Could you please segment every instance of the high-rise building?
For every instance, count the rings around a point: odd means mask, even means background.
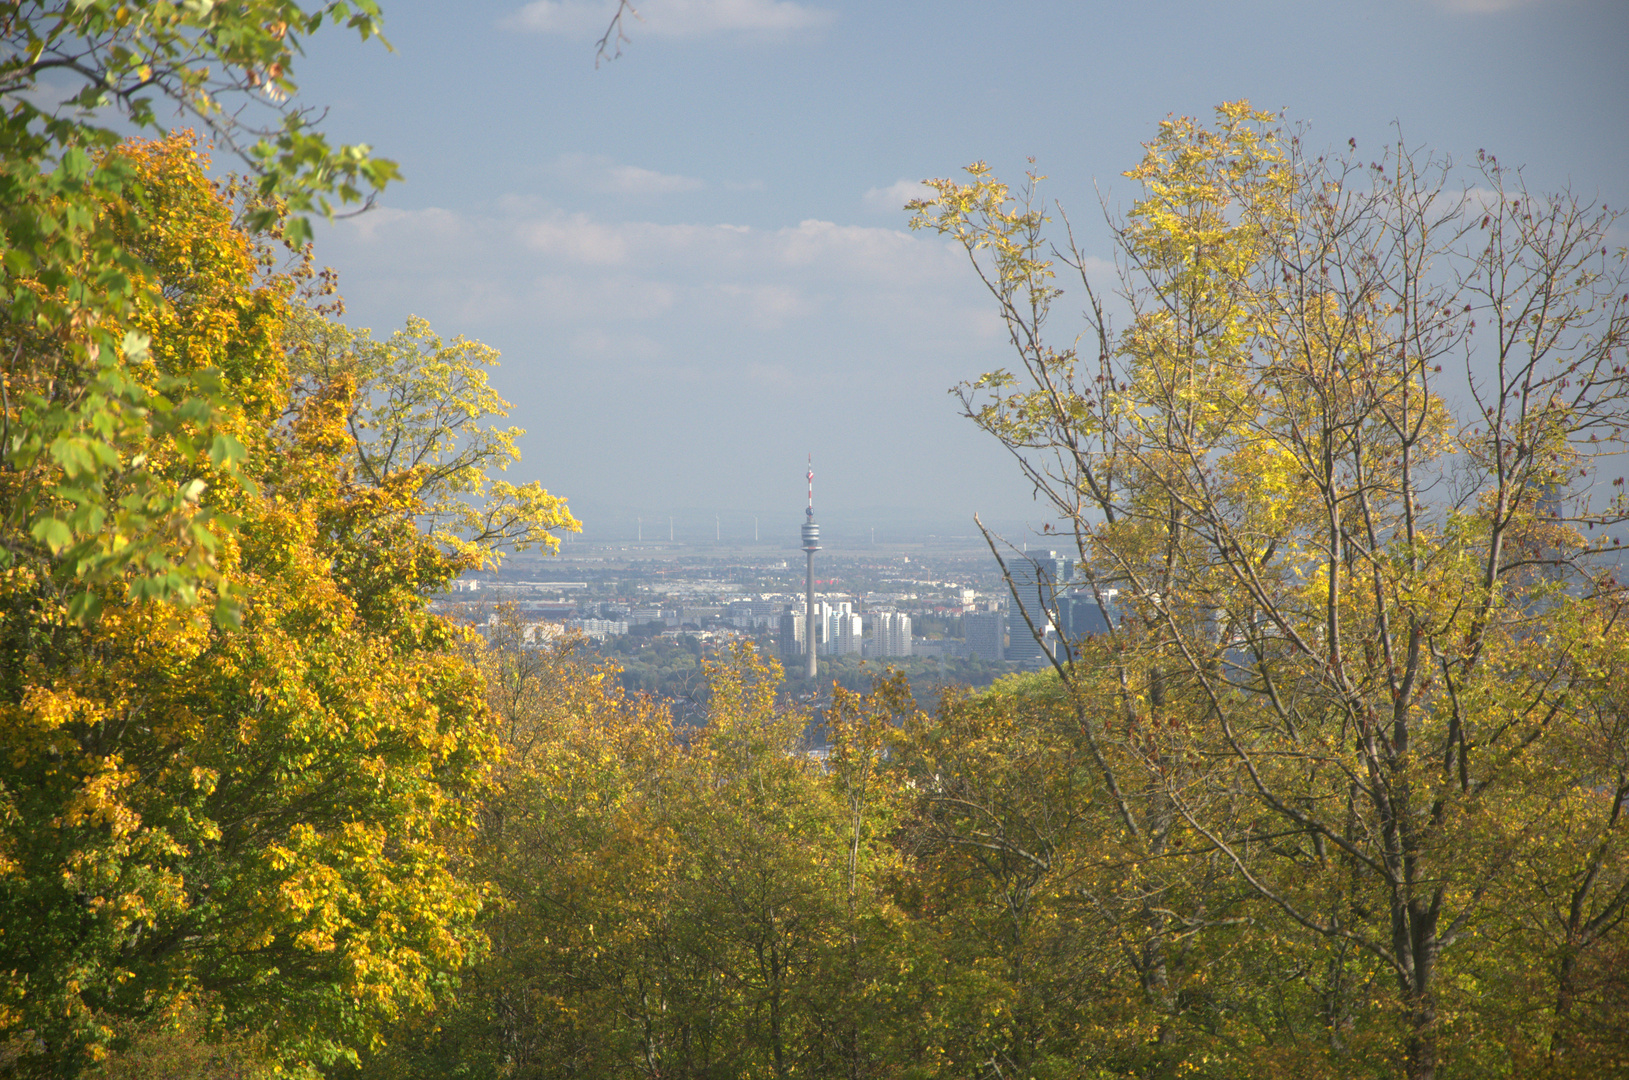
[[[1108,631],[1110,627],[1104,613],[1107,608],[1108,618],[1115,618],[1115,601],[1118,595],[1116,590],[1106,589],[1101,592],[1102,602],[1100,606],[1098,595],[1088,590],[1077,590],[1059,597],[1056,602],[1057,626],[1061,636],[1072,642]]]
[[[969,654],[988,660],[999,661],[1005,659],[1004,640],[1006,633],[1006,618],[1001,612],[967,613],[961,616],[965,643]]]
[[[780,658],[785,666],[789,667],[802,660],[805,652],[805,635],[806,621],[795,605],[789,605],[788,610],[780,616],[777,638]]]
[[[862,642],[862,618],[852,610],[854,602],[817,600],[812,605],[813,628],[817,655],[860,655]],[[803,660],[807,655],[805,645],[809,623],[808,605],[791,605],[780,617],[778,647],[783,661]]]
[[[1073,571],[1073,560],[1059,557],[1056,551],[1049,551],[1043,556],[1022,555],[1009,560],[1007,564],[1016,605],[1009,620],[1010,638],[1005,657],[1024,666],[1039,666],[1051,651],[1058,633],[1055,617],[1058,609],[1058,599],[1068,587]]]
[[[858,622],[859,616],[852,611],[853,601],[837,601],[817,600],[814,606],[816,639],[820,655],[847,655],[845,640],[852,639],[857,654],[860,631]]]
[[[872,626],[872,646],[871,655],[877,657],[909,657],[912,653],[911,618],[903,613],[879,612],[871,614]]]
[[[772,625],[776,617],[775,602],[767,600],[756,599],[731,601],[726,607],[725,613],[736,627],[751,628]]]
[[[824,651],[829,655],[861,655],[863,634],[861,616],[848,610],[851,604],[845,603],[840,606],[843,610],[834,612],[826,618],[827,631]]]

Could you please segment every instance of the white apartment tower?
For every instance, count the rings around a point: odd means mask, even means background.
[[[878,657],[908,657],[912,655],[911,617],[902,613],[880,612],[872,614],[873,640],[872,655]]]
[[[863,634],[861,617],[849,611],[850,603],[844,603],[840,605],[841,610],[833,612],[827,616],[827,653],[839,655],[861,655]]]

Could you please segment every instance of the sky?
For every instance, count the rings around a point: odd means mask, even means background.
[[[304,103],[326,108],[325,131],[400,162],[404,176],[367,215],[318,227],[317,260],[338,269],[351,323],[383,335],[419,314],[444,336],[480,339],[504,356],[493,382],[527,433],[509,479],[538,480],[570,501],[590,542],[674,535],[692,541],[798,538],[807,454],[814,454],[817,511],[828,537],[971,535],[975,511],[1020,542],[1045,518],[1006,452],[961,416],[950,387],[1009,362],[1005,330],[963,255],[932,235],[910,232],[902,206],[923,178],[952,176],[979,159],[1013,182],[1033,163],[1095,257],[1113,258],[1102,213],[1128,206],[1141,145],[1168,114],[1208,117],[1216,103],[1243,98],[1307,126],[1311,143],[1375,153],[1398,140],[1467,161],[1483,148],[1524,169],[1527,183],[1624,206],[1629,187],[1629,4],[1619,0],[1329,0],[935,3],[822,0],[644,0],[617,60],[594,62],[612,6],[597,0],[384,0],[388,49],[328,30],[309,40],[297,75]],[[1065,296],[1053,329],[1068,336],[1078,304]]]

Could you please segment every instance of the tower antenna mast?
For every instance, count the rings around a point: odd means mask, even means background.
[[[813,681],[817,674],[817,648],[815,594],[813,571],[814,553],[820,549],[819,538],[819,529],[814,516],[812,493],[812,452],[809,457],[807,477],[808,485],[808,502],[805,522],[802,528],[803,546],[807,556],[806,583],[806,677]]]

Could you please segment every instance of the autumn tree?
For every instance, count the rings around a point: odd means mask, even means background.
[[[1607,242],[1616,214],[1572,196],[1531,192],[1517,172],[1484,155],[1465,179],[1445,161],[1397,146],[1374,159],[1308,153],[1299,137],[1242,103],[1221,106],[1211,127],[1184,118],[1164,121],[1133,171],[1142,194],[1113,226],[1124,315],[1119,325],[1067,231],[1055,240],[1033,181],[1018,197],[977,164],[966,183],[935,181],[913,224],[951,236],[966,249],[1004,316],[1017,362],[958,388],[969,418],[1007,447],[1078,550],[1080,590],[1102,600],[1110,633],[1060,652],[1054,667],[1087,755],[1125,831],[1155,857],[1175,837],[1222,857],[1252,895],[1255,926],[1291,945],[1335,1071],[1389,1058],[1413,1078],[1478,1068],[1481,1042],[1530,1040],[1565,1057],[1568,974],[1581,957],[1616,947],[1625,902],[1622,763],[1613,729],[1617,691],[1605,658],[1621,652],[1625,595],[1611,562],[1629,506],[1605,472],[1625,446],[1629,304],[1624,255]],[[1551,1003],[1518,1031],[1488,1023],[1505,977],[1491,929],[1528,895],[1533,966]],[[1085,334],[1055,337],[1059,265],[1079,275]]]
[[[938,940],[934,1013],[940,1068],[950,1075],[990,1077],[1005,1075],[1056,1076],[1114,1053],[1104,1042],[1090,1048],[1080,1036],[1101,1027],[1084,1023],[1083,999],[1106,1003],[1117,989],[1094,959],[1113,967],[1123,956],[1107,936],[1087,930],[1068,908],[1095,851],[1084,835],[1101,824],[1092,818],[1093,785],[1077,759],[1078,746],[1055,722],[1050,703],[1023,699],[1001,689],[977,697],[949,695],[933,713],[908,715],[891,747],[890,766],[904,775],[913,811],[900,835],[911,869],[909,911]],[[1147,1038],[1142,1017],[1117,1016],[1135,1043]]]
[[[429,611],[428,596],[471,562],[495,559],[492,536],[464,536],[462,548],[418,527],[442,489],[425,480],[458,454],[442,436],[418,430],[434,444],[414,461],[356,475],[352,412],[388,392],[386,379],[293,378],[304,261],[288,275],[262,261],[259,241],[235,225],[241,207],[208,178],[193,142],[182,137],[115,150],[139,193],[140,215],[116,199],[100,210],[140,268],[129,309],[108,331],[149,341],[141,360],[124,355],[120,375],[151,396],[213,372],[222,403],[207,414],[180,409],[170,426],[122,430],[126,453],[159,484],[185,491],[194,513],[164,543],[196,546],[211,575],[192,581],[199,605],[164,603],[140,570],[95,581],[95,610],[75,603],[89,582],[65,580],[50,560],[18,560],[0,576],[0,743],[0,1043],[13,1073],[69,1077],[142,1035],[179,1024],[177,1039],[228,1043],[266,1067],[304,1074],[369,1052],[392,1023],[435,1007],[483,939],[475,924],[482,891],[453,859],[492,757],[483,683],[461,653],[461,633]],[[490,400],[461,401],[466,385],[424,394],[453,425],[480,422]],[[572,521],[547,495],[527,523],[531,540]],[[174,564],[157,552],[145,571],[168,573]],[[213,602],[229,588],[237,605],[220,612]],[[221,439],[241,449],[210,455]],[[435,375],[404,372],[401,385]]]
[[[295,315],[289,338],[292,379],[307,394],[338,385],[355,387],[344,422],[348,445],[343,459],[351,482],[381,490],[394,489],[412,501],[417,527],[462,567],[487,568],[502,550],[558,550],[557,530],[579,530],[563,499],[550,494],[539,482],[518,485],[495,476],[521,457],[516,443],[523,429],[493,426],[488,421],[507,417],[510,404],[489,387],[488,372],[498,366],[497,350],[461,337],[445,343],[422,318],[411,317],[384,342],[308,310]]]
[[[131,240],[164,222],[148,220],[141,184],[127,156],[108,152],[119,142],[116,124],[158,133],[163,107],[173,108],[242,162],[259,197],[247,210],[253,229],[271,228],[287,212],[283,228],[298,245],[310,236],[306,216],[365,201],[398,175],[394,163],[373,157],[367,145],[333,147],[313,125],[312,111],[295,103],[294,65],[304,38],[329,24],[347,27],[365,40],[378,36],[379,16],[374,0],[334,0],[307,10],[292,0],[183,4],[143,0],[59,2],[12,0],[0,4],[0,382],[5,425],[0,457],[0,566],[48,567],[79,620],[93,614],[103,585],[119,580],[154,598],[192,603],[200,586],[216,584],[209,539],[230,523],[199,508],[197,483],[241,458],[242,442],[229,431],[235,404],[218,368],[169,369],[157,383],[135,374],[149,364],[150,341],[136,316],[160,278]],[[186,453],[192,468],[157,470],[141,449],[155,439]]]
[[[804,751],[805,714],[778,706],[779,667],[745,647],[707,658],[706,725],[681,729],[657,700],[622,690],[614,670],[571,639],[528,646],[513,614],[500,616],[477,651],[502,752],[482,805],[470,857],[493,888],[484,923],[492,951],[465,973],[456,1004],[405,1035],[366,1067],[367,1076],[438,1076],[459,1067],[469,1075],[527,1077],[892,1076],[906,1063],[937,1060],[923,1039],[937,972],[890,889],[904,868],[892,836],[901,812],[900,788],[885,759],[895,721],[915,707],[900,681],[866,695],[839,693],[831,717],[834,740],[825,766]]]

